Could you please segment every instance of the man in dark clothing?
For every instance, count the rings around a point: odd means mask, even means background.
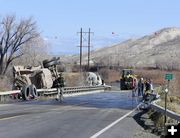
[[[143,78],[141,78],[138,83],[138,96],[143,96],[144,94],[144,87]]]
[[[147,97],[149,92],[153,92],[153,90],[152,81],[149,79],[150,80],[146,80],[145,85],[145,93],[143,97],[144,101]]]
[[[58,79],[58,85],[57,90],[58,92],[56,100],[58,100],[62,101],[63,97],[63,93],[65,84],[64,83],[64,79],[62,75],[62,73],[60,73],[60,75]]]
[[[145,90],[146,92],[150,90],[150,82],[147,80],[146,79],[145,86]]]

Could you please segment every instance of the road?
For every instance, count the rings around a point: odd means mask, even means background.
[[[47,100],[37,100],[24,102],[20,102],[8,104],[0,104],[0,138],[83,138],[96,137],[96,136],[104,138],[115,137],[133,137],[141,128],[136,122],[133,118],[133,116],[137,111],[134,112],[128,115],[127,114],[135,108],[138,103],[137,99],[131,97],[131,92],[106,92],[102,93],[98,93],[74,97],[65,98],[63,102],[61,103],[53,99]],[[117,120],[120,119],[120,121],[110,127],[111,122],[112,123]],[[105,127],[109,127],[108,129],[103,132],[102,131]],[[123,116],[127,115],[127,117]]]

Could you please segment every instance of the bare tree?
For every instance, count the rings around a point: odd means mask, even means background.
[[[13,60],[22,56],[23,54],[22,52],[21,54],[20,48],[30,41],[40,35],[39,34],[37,31],[36,23],[31,19],[33,18],[24,19],[19,22],[16,21],[16,17],[14,16],[6,16],[6,17],[0,20],[0,75],[4,75],[6,72],[10,64]]]
[[[25,46],[21,47],[20,51],[23,53],[23,56],[22,56],[14,61],[13,63],[16,65],[19,64],[17,65],[21,65],[28,66],[26,65],[33,66],[37,66],[41,64],[44,59],[46,59],[50,58],[50,55],[48,53],[48,49],[49,45],[43,38],[39,37],[38,37],[25,44]]]

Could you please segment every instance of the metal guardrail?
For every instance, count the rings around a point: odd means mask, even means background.
[[[20,90],[11,90],[13,91],[0,92],[0,96],[10,95],[13,94],[17,94],[21,92]]]
[[[98,90],[104,89],[103,90],[107,88],[110,88],[110,86],[83,86],[79,87],[64,87],[64,91],[63,94],[70,94],[75,93],[84,92]],[[44,95],[50,95],[57,94],[57,89],[50,89],[52,90],[44,91]],[[39,90],[40,93],[42,90]]]
[[[83,92],[98,90],[105,89],[103,90],[108,89],[109,89],[112,87],[107,85],[102,85],[100,86],[86,86],[70,87],[64,87],[64,94],[69,94]],[[57,94],[57,89],[55,88],[51,88],[53,89],[37,89],[37,92],[42,96],[44,95],[45,96]],[[21,90],[14,90],[12,91],[0,92],[0,101],[4,101],[5,98],[10,96],[11,95],[16,94],[20,94],[21,92]]]
[[[157,101],[158,103],[158,100],[154,101],[151,103],[151,108],[152,108],[158,112],[165,113],[165,108],[162,107],[156,104]],[[174,112],[168,109],[167,110],[167,116],[178,121],[180,121],[180,114]]]

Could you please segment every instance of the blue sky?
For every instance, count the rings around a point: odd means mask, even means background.
[[[11,14],[16,14],[17,17],[27,17],[32,16],[36,22],[42,35],[47,41],[51,43],[52,47],[51,52],[55,54],[62,53],[78,53],[79,51],[78,47],[76,47],[79,43],[79,37],[76,32],[82,27],[84,31],[88,31],[89,27],[94,33],[92,39],[93,49],[114,44],[126,39],[134,37],[139,37],[148,34],[165,27],[180,27],[180,0],[113,0],[48,0],[0,0],[1,5],[0,12],[0,16],[3,16]],[[116,34],[112,34],[113,31]]]

